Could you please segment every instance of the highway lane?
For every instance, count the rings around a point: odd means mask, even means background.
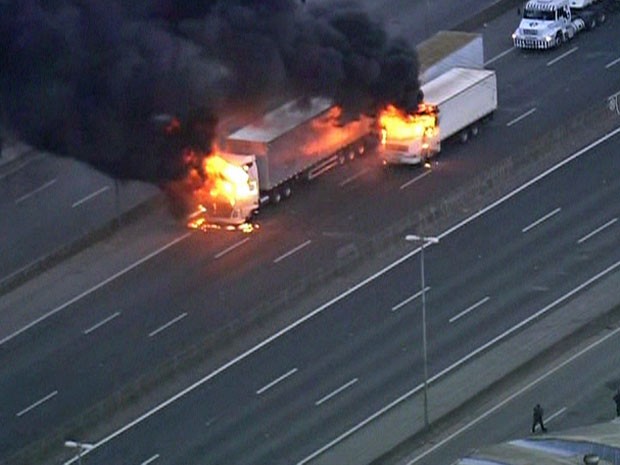
[[[410,259],[224,371],[187,395],[89,455],[91,464],[122,460],[135,464],[158,453],[158,463],[303,463],[316,450],[421,382],[420,336],[410,329],[419,327],[419,300],[394,312],[393,308],[418,291],[417,261]],[[429,326],[429,364],[431,379],[495,337],[499,337],[542,310],[552,311],[582,283],[606,269],[620,267],[617,227],[596,233],[580,244],[580,240],[620,213],[615,200],[620,190],[619,182],[610,178],[620,160],[614,155],[617,138],[605,143],[448,236],[427,251]],[[456,320],[452,319],[485,294],[491,299]],[[553,211],[558,201],[562,206],[561,211],[541,222],[541,212]],[[586,171],[593,158],[603,160],[599,169]],[[453,276],[460,272],[464,282],[455,286]],[[491,235],[498,239],[495,245],[483,239]],[[604,182],[610,186],[601,193],[596,188]],[[463,260],[455,271],[454,255]],[[567,177],[576,181],[569,187],[564,183]],[[591,240],[585,251],[578,247]],[[540,254],[526,253],[535,248]],[[537,208],[529,208],[535,200]]]
[[[620,372],[618,368],[620,354],[617,349],[620,342],[619,328],[610,328],[540,368],[494,395],[474,412],[468,412],[468,418],[458,418],[452,430],[435,436],[434,444],[422,445],[418,450],[407,457],[393,462],[399,465],[410,465],[428,463],[453,463],[458,459],[481,447],[509,440],[524,438],[530,434],[531,422],[531,410],[536,403],[541,403],[545,409],[545,424],[550,434],[560,433],[564,430],[612,420],[615,413],[615,406],[612,400],[613,394],[620,384]]]
[[[308,188],[299,200],[292,200],[285,210],[266,212],[260,234],[251,237],[238,236],[213,239],[217,235],[195,236],[182,248],[131,273],[123,282],[102,290],[85,300],[65,315],[60,314],[32,333],[38,347],[29,346],[30,337],[12,342],[6,350],[17,363],[6,373],[8,398],[25,407],[57,390],[50,402],[61,402],[57,420],[100,398],[115,387],[132,378],[145,359],[154,363],[165,358],[186,341],[196,340],[213,328],[244,316],[244,312],[258,301],[269,298],[276,289],[313,269],[333,255],[338,246],[347,244],[356,234],[369,234],[403,214],[408,214],[425,200],[420,191],[430,185],[429,176],[420,180],[420,190],[406,189],[408,202],[394,202],[394,197],[403,199],[400,180],[411,179],[411,172],[399,170],[390,182],[380,183],[370,196],[359,196],[370,187],[362,176],[345,185],[347,192],[342,196],[340,183],[357,169],[373,165],[373,159],[359,165],[347,167],[341,174],[333,173]],[[158,345],[144,355],[139,352],[128,358],[121,357],[154,331],[184,314],[188,314],[158,334]],[[454,174],[452,161],[467,155],[467,147],[456,147],[432,174]],[[479,138],[469,148],[489,146],[482,156],[493,156],[502,140],[493,141],[492,131],[488,131],[489,139]],[[89,333],[93,341],[81,342],[83,332],[118,312],[122,312],[99,330]],[[486,296],[472,295],[456,308],[464,309]],[[292,255],[283,256],[300,245],[307,243],[309,230],[313,234],[311,243]],[[42,431],[30,422],[32,436],[22,436],[25,443]],[[226,282],[249,282],[241,293]],[[105,347],[94,357],[89,357],[86,347]],[[85,380],[78,387],[70,383],[77,375]],[[253,268],[261,264],[272,264],[259,274]],[[342,207],[359,214],[342,217]],[[84,396],[72,396],[70,389],[82,389]],[[342,198],[341,205],[335,209],[332,198]],[[52,380],[59,377],[64,380],[63,389]],[[210,305],[215,295],[224,305]],[[67,368],[63,360],[80,361]],[[368,175],[378,177],[384,174],[374,170]],[[34,384],[32,373],[42,373]],[[115,346],[111,347],[108,340],[115,335]],[[202,325],[194,325],[195,318],[201,318]],[[325,236],[333,246],[324,246]],[[582,77],[592,80],[595,72]],[[608,40],[610,36],[602,34],[600,40]],[[471,164],[468,168],[475,172],[477,165]],[[388,201],[394,208],[382,208]],[[113,366],[114,377],[109,374],[109,366]],[[31,388],[24,391],[22,380]],[[216,262],[217,270],[207,265]],[[272,263],[279,257],[285,257],[277,263]],[[104,365],[98,371],[97,362]],[[13,398],[16,392],[22,397]]]
[[[116,213],[115,183],[112,179],[80,163],[42,153],[34,153],[21,160],[18,166],[5,168],[0,173],[0,209],[2,213],[0,224],[0,235],[3,239],[0,248],[0,282],[52,251],[83,236],[87,232],[102,226],[115,217]],[[135,182],[124,182],[119,184],[118,204],[122,212],[139,204],[156,192],[156,188]]]

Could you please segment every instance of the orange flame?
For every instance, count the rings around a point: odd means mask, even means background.
[[[431,137],[435,132],[437,125],[437,114],[436,107],[424,104],[420,104],[418,111],[414,114],[408,114],[400,110],[393,105],[389,105],[380,113],[379,122],[381,129],[381,142],[385,145],[388,138],[391,140],[400,140],[405,141],[427,137]]]

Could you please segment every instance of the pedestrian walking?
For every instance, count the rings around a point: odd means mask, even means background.
[[[614,402],[615,400],[616,406],[616,415],[620,417],[620,386],[617,391],[613,397]]]
[[[541,430],[544,432],[548,431],[544,425],[543,418],[544,410],[540,404],[536,404],[536,405],[533,410],[533,414],[532,433],[534,433],[537,425],[540,425]]]

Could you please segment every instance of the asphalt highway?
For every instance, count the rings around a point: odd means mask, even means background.
[[[618,90],[620,81],[605,65],[617,58],[618,30],[606,26],[571,43],[579,48],[561,58],[570,48],[545,54],[505,53],[514,17],[511,13],[488,25],[483,32],[500,85],[500,110],[480,137],[467,146],[449,148],[433,171],[405,170],[382,171],[374,159],[366,158],[319,179],[281,208],[264,211],[259,232],[251,235],[193,234],[178,229],[178,243],[106,285],[98,288],[25,331],[5,333],[0,344],[0,417],[5,427],[0,434],[0,455],[7,454],[40,437],[47,429],[72,416],[175,353],[176,349],[199,339],[214,328],[230,324],[306,274],[317,271],[357,237],[370,236],[435,197],[442,196],[495,159],[510,155],[510,147],[527,143],[559,124],[579,105],[605,104],[604,98]],[[207,457],[215,463],[288,463],[302,459],[421,380],[411,374],[420,371],[418,310],[413,305],[394,308],[417,293],[419,262],[410,260],[204,384],[177,403],[88,455],[91,463],[104,463],[113,456],[124,463],[141,463],[158,454],[162,463],[199,463]],[[611,174],[618,171],[617,136],[593,149],[584,157],[466,227],[445,237],[427,253],[429,322],[431,372],[436,374],[462,357],[619,260],[617,253],[618,184]],[[42,312],[57,308],[42,301]],[[530,79],[537,70],[545,79]],[[600,232],[578,242],[604,225]]]
[[[422,382],[418,255],[413,259],[402,262],[295,327],[221,371],[207,375],[182,397],[141,420],[138,424],[103,443],[88,456],[89,463],[141,463],[157,455],[157,463],[310,464],[313,453],[345,431]],[[618,206],[615,200],[620,193],[620,183],[611,176],[620,162],[614,154],[619,135],[615,136],[469,223],[447,234],[440,234],[440,243],[427,249],[429,374],[432,378],[458,364],[489,341],[503,337],[534,315],[560,308],[560,303],[581,289],[581,285],[620,269]],[[586,170],[594,158],[599,161],[597,168]],[[62,408],[60,398],[47,409]]]

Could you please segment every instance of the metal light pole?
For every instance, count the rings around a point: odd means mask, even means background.
[[[424,373],[423,388],[424,414],[424,422],[425,428],[429,428],[428,403],[428,373],[427,350],[427,339],[426,316],[426,302],[425,295],[426,289],[425,282],[424,259],[424,249],[427,244],[436,244],[440,241],[437,237],[412,235],[407,235],[404,240],[411,241],[421,242],[421,252],[420,256],[421,270],[421,287],[422,309],[423,344],[423,369]]]
[[[72,448],[76,448],[78,451],[78,465],[82,465],[82,460],[81,460],[83,452],[87,452],[95,447],[91,444],[68,440],[63,444],[67,447]]]

